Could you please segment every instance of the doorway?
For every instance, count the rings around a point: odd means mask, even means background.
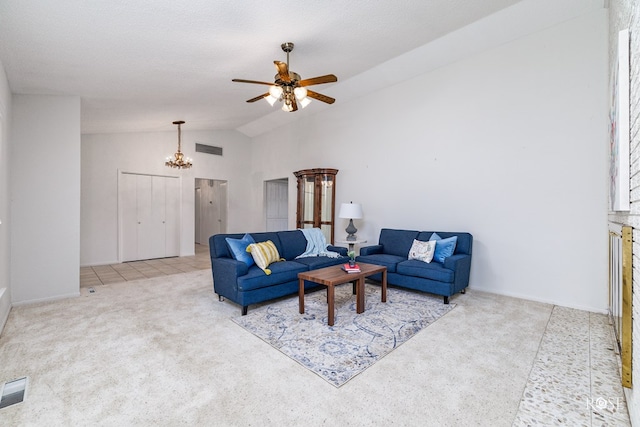
[[[195,183],[195,202],[194,206],[195,216],[195,234],[194,239],[196,244],[208,246],[209,237],[215,234],[226,233],[227,227],[227,181],[211,179],[196,178]]]
[[[288,229],[288,178],[265,181],[265,217],[266,231],[280,231]]]

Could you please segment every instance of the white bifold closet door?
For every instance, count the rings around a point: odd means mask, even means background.
[[[175,256],[179,256],[179,216],[180,202],[179,179],[174,177],[121,173],[119,183],[119,198],[120,202],[121,234],[120,242],[121,246],[122,262]]]

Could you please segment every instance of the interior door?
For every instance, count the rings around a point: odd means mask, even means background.
[[[167,256],[165,248],[166,236],[165,214],[166,204],[166,181],[168,178],[157,176],[144,177],[150,179],[150,188],[146,188],[149,180],[145,180],[143,188],[149,195],[143,194],[144,198],[150,197],[145,202],[145,211],[146,222],[141,225],[141,231],[139,234],[139,259],[148,259],[159,258]]]
[[[164,211],[164,231],[165,235],[164,248],[164,257],[179,256],[180,252],[180,179],[176,177],[164,177],[165,198]]]
[[[126,173],[121,173],[118,182],[120,225],[119,239],[121,258],[122,262],[166,257],[179,255],[180,245],[180,179],[176,177],[171,177]]]
[[[197,198],[196,205],[197,210],[195,219],[197,224],[198,236],[197,240],[201,244],[208,245],[209,237],[215,234],[225,233],[227,229],[227,181],[221,180],[205,179],[197,178],[195,186],[201,190],[195,194]]]
[[[195,189],[194,203],[195,221],[194,225],[195,227],[194,240],[196,244],[201,244],[201,227],[200,225],[202,220],[201,217],[201,188],[197,187]]]
[[[227,233],[228,215],[228,181],[218,180],[219,187],[218,200],[220,208],[219,213],[219,233]]]
[[[279,180],[265,181],[265,213],[266,231],[280,231],[288,229],[288,179],[281,179]]]

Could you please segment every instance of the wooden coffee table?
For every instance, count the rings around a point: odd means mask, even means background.
[[[308,281],[327,286],[328,317],[328,326],[334,326],[335,296],[335,286],[346,283],[355,282],[356,294],[356,312],[359,314],[364,312],[365,308],[364,288],[365,278],[378,273],[382,273],[382,289],[381,302],[386,302],[387,284],[387,271],[386,267],[372,264],[358,263],[361,270],[359,273],[347,273],[342,269],[342,265],[338,265],[310,271],[304,272],[298,274],[299,284],[299,313],[304,314],[304,282]]]

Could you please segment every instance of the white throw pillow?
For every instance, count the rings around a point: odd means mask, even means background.
[[[435,251],[436,241],[420,241],[414,239],[412,246],[409,252],[408,258],[409,260],[414,259],[428,263],[432,261]]]

